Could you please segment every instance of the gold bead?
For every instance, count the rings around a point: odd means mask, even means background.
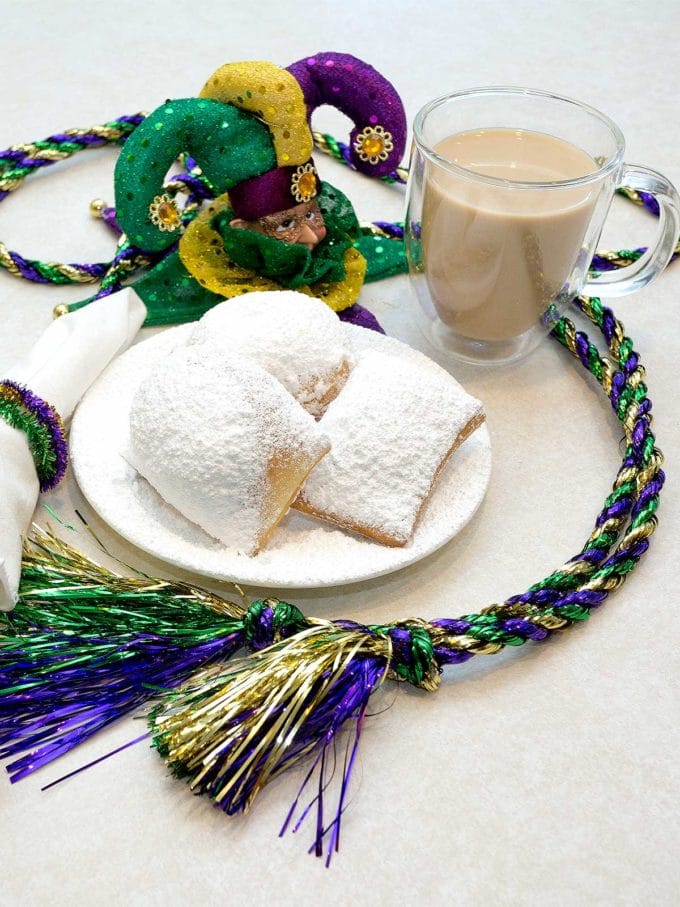
[[[68,305],[62,303],[54,307],[53,312],[53,316],[55,319],[61,316],[69,313],[69,309]]]
[[[93,217],[97,218],[101,218],[103,210],[107,207],[107,203],[103,199],[97,198],[90,203],[90,212]]]

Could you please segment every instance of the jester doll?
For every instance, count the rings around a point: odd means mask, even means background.
[[[168,101],[151,113],[127,139],[115,170],[116,218],[131,242],[157,263],[133,285],[149,309],[150,321],[192,321],[222,299],[257,290],[293,289],[321,298],[345,320],[366,324],[372,317],[356,303],[362,284],[406,270],[401,241],[377,242],[362,231],[351,203],[341,191],[320,180],[312,157],[313,143],[310,122],[313,111],[323,103],[334,106],[354,121],[349,148],[351,162],[358,171],[380,178],[394,170],[402,158],[407,132],[403,106],[393,86],[371,66],[347,54],[322,53],[301,60],[284,69],[267,62],[226,63],[205,84],[198,97]],[[164,190],[164,180],[174,160],[187,159],[213,197],[188,224],[175,198]],[[157,317],[166,306],[178,313],[175,319]]]

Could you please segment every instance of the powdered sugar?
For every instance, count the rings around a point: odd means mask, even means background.
[[[293,396],[313,415],[319,416],[340,387],[348,370],[350,355],[340,321],[326,304],[315,298],[293,291],[253,292],[219,304],[207,312],[195,326],[188,343],[202,348],[216,346],[226,354],[247,356],[276,377]]]
[[[126,458],[154,487],[162,497],[184,515],[226,545],[252,555],[268,522],[266,505],[270,492],[270,464],[283,456],[293,463],[308,459],[315,462],[329,446],[313,419],[289,394],[277,380],[249,360],[226,357],[217,346],[179,346],[155,366],[136,391],[130,407],[130,445]]]
[[[300,494],[300,504],[311,512],[393,544],[403,544],[410,538],[416,520],[439,469],[460,433],[473,418],[481,415],[482,405],[442,372],[427,370],[400,357],[376,351],[363,353],[338,397],[332,402],[319,423],[331,441],[331,451],[310,474]]]

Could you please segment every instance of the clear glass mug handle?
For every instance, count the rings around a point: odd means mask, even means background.
[[[680,196],[670,181],[660,173],[642,166],[625,164],[619,183],[627,188],[648,193],[654,196],[660,206],[659,226],[655,244],[650,246],[645,254],[633,264],[620,270],[607,272],[598,277],[586,281],[582,291],[586,294],[608,296],[621,296],[638,290],[653,280],[664,270],[677,246],[680,233]]]

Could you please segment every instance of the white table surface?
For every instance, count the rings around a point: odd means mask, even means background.
[[[550,640],[447,670],[441,690],[433,696],[390,684],[364,732],[352,803],[345,814],[342,849],[329,871],[305,852],[305,837],[276,835],[296,789],[295,779],[278,779],[246,818],[228,819],[170,777],[156,754],[143,743],[44,794],[41,785],[138,734],[141,725],[128,719],[52,767],[17,785],[0,784],[0,835],[3,857],[1,904],[456,904],[678,904],[678,587],[677,574],[679,430],[680,262],[646,290],[614,304],[646,366],[659,444],[666,454],[669,476],[650,553],[627,583],[586,623]],[[680,185],[680,121],[678,114],[680,7],[676,2],[543,3],[538,0],[365,3],[202,3],[2,2],[0,6],[2,69],[0,148],[195,94],[209,74],[227,60],[270,59],[282,65],[319,50],[349,51],[373,63],[398,86],[411,120],[422,103],[447,90],[493,83],[526,84],[577,97],[609,113],[628,138],[628,160],[658,168]],[[379,622],[394,618],[462,615],[525,589],[579,550],[617,471],[620,430],[596,384],[554,342],[546,342],[530,359],[505,371],[451,370],[485,403],[495,451],[491,490],[476,518],[456,541],[418,566],[364,585],[287,595],[309,614]],[[88,153],[34,177],[0,207],[0,239],[26,256],[69,261],[102,260],[112,255],[112,237],[88,213],[90,199],[112,199],[113,150]],[[0,370],[28,348],[49,322],[53,305],[85,296],[83,289],[34,286],[0,272]],[[365,287],[360,298],[395,336],[427,351],[411,319],[412,298],[405,276]],[[403,192],[371,183],[318,155],[322,174],[353,197],[361,218],[400,218]],[[131,549],[96,519],[71,478],[48,501],[67,520],[78,506],[117,555],[164,576],[173,571]],[[618,200],[601,245],[627,249],[652,238],[654,218]],[[346,138],[345,120],[322,110],[314,124]]]

